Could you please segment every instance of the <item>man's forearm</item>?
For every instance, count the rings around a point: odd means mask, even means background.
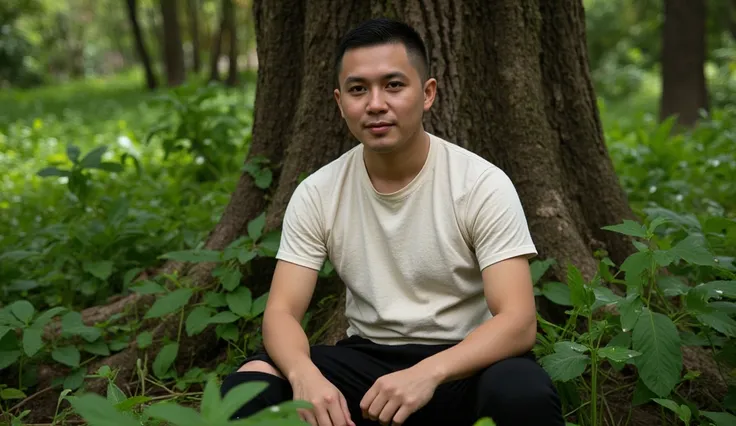
[[[431,374],[436,375],[441,383],[468,377],[496,362],[509,357],[525,353],[532,349],[536,338],[536,316],[532,319],[525,319],[511,313],[502,313],[491,318],[472,332],[462,341],[453,347],[436,354],[420,362],[417,367],[425,369]]]
[[[288,312],[278,311],[271,311],[264,314],[263,329],[263,342],[266,350],[285,378],[291,382],[294,378],[304,373],[316,371],[316,367],[312,362],[310,356],[310,349],[308,339],[299,322]]]

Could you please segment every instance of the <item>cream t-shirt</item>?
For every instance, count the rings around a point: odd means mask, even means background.
[[[277,259],[320,270],[328,258],[347,287],[346,312],[349,337],[356,334],[380,344],[437,344],[456,343],[491,316],[485,297],[481,271],[491,264],[519,255],[531,257],[537,254],[518,195],[510,179],[501,169],[479,156],[461,147],[430,134],[429,154],[421,171],[407,186],[391,194],[377,193],[370,180],[363,161],[363,144],[359,145],[307,177],[297,186],[286,209]]]

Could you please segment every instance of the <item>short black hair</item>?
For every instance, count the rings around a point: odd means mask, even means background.
[[[419,65],[418,72],[423,82],[429,77],[429,61],[426,46],[418,32],[411,26],[403,22],[388,18],[374,18],[363,22],[346,33],[341,40],[336,51],[335,66],[336,76],[338,76],[341,69],[343,56],[349,49],[393,43],[400,43],[404,45],[410,58],[415,60],[415,64]]]

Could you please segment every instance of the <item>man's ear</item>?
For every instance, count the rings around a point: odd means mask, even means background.
[[[339,89],[334,89],[334,98],[340,110],[341,116],[343,119],[345,118],[343,110],[340,102],[340,98],[341,94]]]
[[[434,102],[436,96],[437,86],[437,81],[433,78],[428,78],[424,85],[424,112],[429,111]]]

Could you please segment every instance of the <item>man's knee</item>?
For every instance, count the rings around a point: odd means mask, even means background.
[[[479,414],[492,416],[500,419],[499,425],[508,424],[508,420],[512,418],[518,421],[524,418],[544,419],[540,425],[564,424],[562,420],[559,398],[552,382],[545,370],[531,358],[520,357],[506,359],[495,364],[481,374],[478,386],[478,404]]]
[[[270,364],[264,361],[257,360],[251,361],[245,364],[238,369],[238,372],[257,372],[269,374],[273,375],[279,378],[284,379],[283,375],[275,368]]]

